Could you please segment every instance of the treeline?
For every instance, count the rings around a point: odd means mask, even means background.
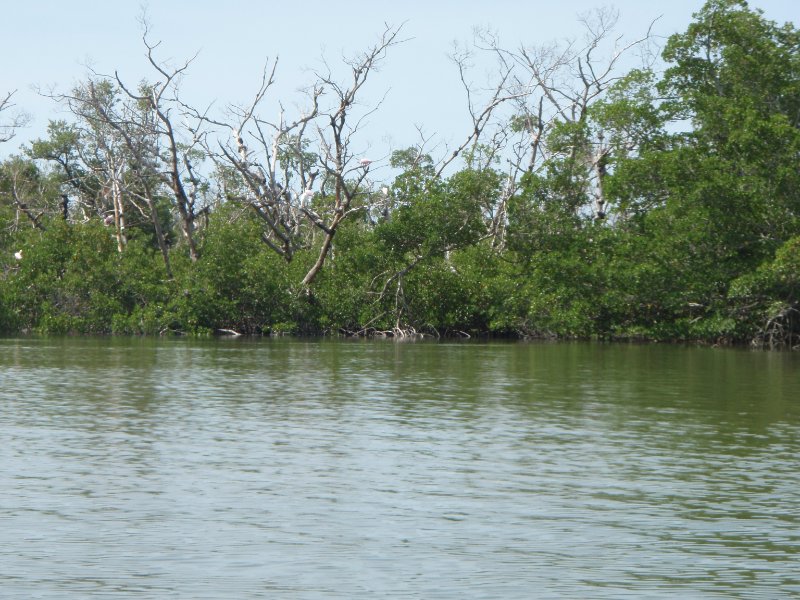
[[[157,46],[144,37],[154,81],[131,86],[121,79],[93,75],[70,93],[56,96],[73,118],[51,123],[47,137],[26,145],[0,165],[0,330],[7,332],[151,334],[215,332],[374,335],[480,335],[682,340],[792,347],[800,344],[800,35],[792,24],[778,25],[738,0],[709,0],[684,32],[671,36],[662,51],[665,68],[658,72],[648,66],[620,73],[620,60],[651,43],[650,36],[616,47],[613,14],[600,10],[586,24],[586,43],[511,50],[484,36],[479,47],[497,58],[497,86],[483,97],[467,85],[468,55],[453,57],[464,83],[472,122],[464,142],[437,158],[425,142],[373,161],[359,153],[359,125],[372,109],[359,102],[368,77],[398,42],[398,29],[388,28],[373,47],[345,64],[344,78],[320,72],[309,86],[305,109],[291,116],[268,100],[277,65],[267,65],[252,104],[209,115],[182,99],[178,82],[191,65],[165,66],[155,55]],[[9,95],[0,106],[0,140],[14,134]]]

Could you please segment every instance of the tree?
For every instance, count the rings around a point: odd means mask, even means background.
[[[174,121],[174,111],[183,107],[178,97],[178,85],[180,78],[190,66],[192,59],[187,60],[180,67],[170,67],[157,61],[153,53],[159,44],[148,41],[148,32],[146,22],[142,40],[147,50],[146,54],[149,64],[157,74],[157,81],[150,83],[141,83],[137,92],[125,85],[116,73],[115,78],[119,86],[136,105],[139,110],[133,113],[135,125],[143,137],[152,136],[155,140],[153,159],[157,161],[156,171],[162,182],[171,192],[174,206],[180,218],[181,233],[188,247],[190,259],[194,262],[200,257],[195,238],[196,220],[200,211],[197,200],[202,187],[195,164],[202,161],[204,155],[194,149],[199,145],[198,130],[192,131],[192,137],[181,142],[179,127]],[[159,221],[154,218],[154,225]]]
[[[738,246],[738,250],[758,261],[791,236],[797,230],[800,207],[796,161],[800,130],[800,33],[789,24],[780,26],[763,18],[762,12],[750,10],[741,0],[710,0],[696,16],[687,33],[671,37],[663,54],[672,64],[660,85],[661,92],[670,99],[666,106],[672,119],[690,119],[693,127],[677,150],[681,157],[675,177],[695,187],[683,197],[697,196],[697,207],[705,210],[726,243]],[[705,176],[700,179],[692,173],[702,168]]]
[[[500,178],[494,171],[465,169],[444,180],[437,176],[429,159],[417,159],[410,163],[410,168],[396,178],[390,193],[397,205],[387,219],[378,223],[373,231],[388,264],[386,271],[376,276],[375,281],[383,283],[376,299],[379,303],[389,296],[390,290],[394,299],[395,330],[402,331],[403,321],[415,321],[416,315],[409,313],[404,284],[409,274],[440,263],[446,269],[454,273],[456,269],[451,259],[451,253],[476,244],[486,235],[487,229],[483,211],[488,199],[496,197],[500,186]],[[394,165],[409,157],[408,151],[393,156]]]
[[[754,282],[767,280],[750,275],[765,270],[781,247],[798,234],[799,179],[796,164],[800,142],[800,106],[798,32],[790,25],[778,26],[738,0],[711,0],[698,12],[686,32],[670,37],[663,54],[669,66],[659,82],[647,71],[634,71],[611,87],[605,99],[591,107],[588,123],[599,123],[613,134],[607,137],[614,146],[604,188],[612,209],[616,239],[610,250],[608,296],[615,296],[617,319],[657,337],[745,340],[768,318],[765,313],[770,295],[783,288],[774,285],[760,292]],[[775,304],[778,313],[791,314],[794,300],[788,295]]]
[[[800,151],[800,32],[789,24],[778,26],[740,0],[710,0],[705,4],[685,33],[670,37],[663,56],[671,63],[660,86],[668,116],[674,120],[690,119],[692,130],[676,135],[677,143],[660,157],[662,182],[669,195],[662,215],[653,215],[667,226],[657,244],[666,246],[668,237],[692,241],[684,264],[695,277],[687,283],[686,302],[702,306],[707,315],[724,320],[734,336],[747,335],[748,327],[739,291],[731,298],[729,287],[734,280],[750,273],[762,271],[800,231],[800,173],[796,167]],[[782,306],[791,308],[797,302],[792,296],[772,297]],[[780,293],[780,287],[771,286],[772,293]]]
[[[571,186],[572,210],[582,211],[600,220],[606,217],[610,209],[606,191],[606,179],[611,170],[615,152],[621,148],[612,142],[615,132],[606,130],[611,122],[593,119],[592,112],[621,78],[620,64],[635,49],[644,49],[643,60],[648,61],[647,50],[651,37],[650,29],[641,37],[627,42],[614,34],[619,14],[612,9],[599,9],[580,17],[584,32],[582,38],[538,46],[523,46],[516,50],[503,49],[494,38],[487,38],[486,43],[503,65],[515,65],[514,76],[507,78],[507,87],[513,95],[514,113],[507,125],[513,134],[510,180],[515,184],[523,174],[555,174]]]
[[[79,195],[78,209],[114,225],[118,251],[122,253],[128,241],[130,213],[135,210],[152,224],[168,277],[172,276],[167,242],[158,208],[161,178],[158,172],[157,140],[152,130],[141,122],[149,117],[140,102],[128,99],[116,83],[107,77],[95,77],[77,86],[71,93],[53,97],[65,104],[78,121],[69,130],[56,124],[50,126],[51,140],[37,140],[32,147],[33,156],[54,160],[62,170],[70,188]],[[92,178],[91,184],[80,176]],[[75,157],[81,162],[74,166]]]
[[[0,163],[0,198],[3,204],[13,207],[14,213],[12,228],[16,230],[20,228],[20,217],[35,228],[43,231],[46,227],[45,222],[49,216],[62,212],[63,206],[59,193],[58,181],[42,170],[32,160],[18,156],[13,156]]]
[[[12,98],[16,91],[11,91],[4,96],[0,97],[0,126],[0,143],[4,143],[10,141],[16,135],[16,131],[28,122],[28,117],[24,113],[18,112],[13,112],[9,113],[15,106],[12,102]],[[10,115],[8,119],[5,118]]]
[[[397,44],[400,29],[387,26],[377,42],[362,54],[346,62],[350,77],[347,82],[337,81],[329,67],[315,74],[315,80],[308,90],[309,103],[305,110],[293,120],[287,119],[283,106],[279,107],[277,120],[266,119],[260,112],[268,91],[274,82],[277,60],[264,69],[261,84],[249,106],[231,106],[228,117],[216,118],[194,111],[200,122],[215,125],[230,133],[216,143],[206,138],[205,147],[223,175],[223,191],[226,198],[250,207],[264,224],[262,239],[271,249],[290,262],[298,250],[311,248],[318,232],[322,238],[316,249],[317,257],[302,279],[301,287],[309,288],[322,268],[331,250],[335,234],[342,221],[354,213],[366,210],[371,195],[367,184],[371,160],[358,156],[353,146],[363,119],[377,107],[370,109],[363,116],[357,113],[362,89],[370,75],[378,69],[389,48]],[[321,101],[328,98],[330,102],[324,106]]]
[[[329,253],[339,224],[349,215],[365,209],[359,202],[369,195],[364,188],[372,160],[363,157],[358,161],[352,143],[366,115],[357,116],[356,110],[359,93],[371,74],[385,57],[389,48],[399,43],[398,37],[401,27],[394,28],[387,26],[377,43],[359,56],[347,62],[351,77],[349,83],[341,83],[335,80],[330,71],[318,74],[321,89],[331,94],[334,101],[332,107],[322,113],[323,125],[317,125],[319,147],[318,158],[323,174],[323,197],[326,191],[325,183],[329,183],[331,190],[331,211],[325,223],[314,223],[324,231],[322,244],[316,261],[306,274],[302,282],[303,286],[309,286],[317,276]],[[377,107],[366,112],[372,113]]]
[[[53,95],[55,99],[65,104],[77,119],[76,124],[52,123],[49,130],[50,139],[34,142],[32,156],[53,161],[63,173],[65,184],[70,191],[78,195],[78,208],[114,224],[119,252],[127,245],[130,211],[136,211],[149,221],[168,276],[172,277],[169,252],[169,218],[165,222],[163,207],[170,199],[191,261],[197,261],[199,254],[196,238],[196,219],[205,211],[198,204],[205,185],[198,173],[197,166],[205,156],[198,150],[200,132],[175,124],[175,114],[183,114],[183,105],[178,96],[178,82],[190,65],[191,59],[175,69],[159,63],[154,54],[159,44],[150,42],[146,23],[143,38],[148,62],[157,75],[155,82],[141,82],[135,90],[127,85],[117,73],[113,78],[95,74],[68,94]]]
[[[63,213],[64,219],[74,218],[87,219],[93,216],[103,215],[106,207],[100,204],[103,197],[102,190],[109,180],[101,176],[103,157],[98,148],[91,148],[87,145],[88,139],[78,125],[60,121],[50,121],[47,130],[49,136],[45,139],[38,139],[33,141],[27,151],[28,156],[35,161],[43,161],[54,166],[54,174],[61,183],[61,193],[64,209]],[[124,241],[121,237],[125,227],[116,229],[119,244],[124,246]]]
[[[287,121],[282,106],[276,123],[268,120],[260,114],[261,106],[275,80],[277,60],[263,70],[261,83],[251,103],[246,106],[230,106],[227,117],[215,118],[193,111],[199,122],[222,128],[221,140],[213,140],[208,136],[201,138],[207,153],[216,164],[221,189],[225,199],[250,208],[263,224],[262,241],[272,250],[288,262],[292,260],[296,251],[307,245],[301,223],[306,217],[316,224],[323,222],[310,207],[310,200],[314,195],[313,186],[319,171],[315,167],[316,155],[309,150],[310,140],[307,132],[319,112],[318,100],[323,91],[315,86],[310,93],[311,107],[293,121]]]

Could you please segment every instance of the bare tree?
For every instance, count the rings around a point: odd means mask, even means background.
[[[440,179],[457,158],[463,158],[468,168],[478,171],[497,168],[512,142],[512,132],[509,127],[506,113],[503,109],[524,101],[528,94],[528,89],[515,84],[518,65],[503,52],[497,50],[500,46],[496,35],[488,31],[476,30],[472,48],[456,46],[450,57],[458,71],[459,79],[464,91],[469,118],[468,133],[462,142],[438,161],[435,171],[435,177]],[[496,249],[502,246],[506,219],[506,204],[516,190],[516,171],[509,166],[505,184],[499,196],[485,206],[488,236]],[[491,53],[497,59],[493,77],[487,85],[479,86],[470,79],[476,52]]]
[[[12,156],[0,165],[0,196],[14,206],[16,216],[13,224],[14,230],[20,226],[20,220],[23,216],[31,226],[41,230],[45,230],[44,217],[58,211],[53,201],[57,196],[57,190],[54,184],[54,180],[41,173],[34,162],[18,156]]]
[[[127,85],[117,72],[113,77],[96,74],[69,94],[51,94],[53,98],[65,104],[77,120],[74,130],[77,134],[76,149],[65,149],[56,144],[40,143],[38,147],[42,156],[56,161],[62,168],[73,191],[78,191],[82,208],[103,218],[107,224],[114,223],[119,252],[125,248],[131,209],[150,222],[169,277],[171,273],[168,236],[158,209],[165,199],[170,199],[192,262],[199,257],[196,239],[196,220],[204,209],[198,207],[198,197],[204,187],[196,167],[206,154],[201,149],[197,130],[176,123],[176,116],[181,120],[185,105],[178,99],[178,83],[193,59],[174,68],[158,63],[154,54],[159,44],[149,42],[147,25],[143,19],[143,39],[147,60],[157,76],[155,82],[142,82],[135,88]],[[92,176],[98,185],[88,185],[77,173]]]
[[[505,146],[506,127],[494,120],[498,108],[511,101],[524,97],[527,93],[509,85],[514,69],[514,64],[506,59],[502,53],[497,53],[498,61],[497,77],[488,90],[482,90],[484,94],[468,79],[474,50],[457,47],[450,56],[459,73],[459,78],[465,94],[470,120],[470,129],[465,140],[440,161],[436,170],[436,176],[440,177],[447,167],[457,158],[467,152],[471,160],[475,159],[478,148],[482,143],[483,165],[489,165]],[[478,99],[482,96],[487,96],[482,102]]]
[[[172,277],[168,246],[158,210],[159,183],[163,183],[163,172],[158,151],[158,135],[152,113],[140,110],[142,105],[135,97],[133,102],[121,102],[121,113],[104,109],[102,104],[98,102],[95,86],[90,86],[90,97],[95,104],[103,123],[115,133],[122,142],[124,148],[123,159],[129,161],[127,166],[111,159],[105,164],[112,169],[111,185],[110,190],[104,192],[109,193],[113,201],[115,222],[119,229],[124,229],[124,219],[123,189],[127,194],[130,203],[144,215],[149,215],[164,262],[168,277]],[[124,187],[119,183],[123,174],[127,175],[127,180],[131,183]],[[144,203],[146,209],[142,209],[137,200]],[[143,93],[147,86],[142,85]]]
[[[9,113],[15,106],[12,102],[12,98],[16,91],[12,91],[7,93],[4,97],[0,97],[0,116],[4,112],[11,116],[6,120],[0,120],[0,143],[8,142],[16,135],[16,131],[28,123],[28,117],[23,113],[19,112]]]
[[[553,148],[549,143],[550,136],[556,128],[564,125],[585,126],[591,106],[605,95],[613,83],[620,79],[619,66],[634,48],[645,48],[651,37],[652,23],[644,36],[628,42],[614,33],[619,16],[617,11],[603,7],[580,17],[579,22],[583,25],[584,33],[581,39],[534,47],[522,47],[515,51],[507,51],[494,44],[489,46],[504,64],[513,61],[519,67],[513,81],[513,88],[521,92],[516,103],[516,112],[513,123],[519,135],[514,147],[514,174],[538,172],[555,154],[567,152],[570,159],[581,164],[588,170],[594,199],[592,210],[595,217],[602,220],[608,210],[604,184],[611,149],[607,136],[600,127],[586,133],[590,136],[565,147]]]
[[[503,46],[496,34],[489,31],[476,31],[472,49],[457,48],[452,56],[465,92],[470,121],[467,137],[437,164],[437,178],[460,156],[471,169],[493,168],[502,173],[504,183],[493,203],[485,208],[489,236],[494,247],[503,247],[508,202],[517,191],[521,175],[540,174],[556,159],[565,159],[579,171],[575,177],[586,181],[586,194],[593,199],[590,206],[575,206],[575,211],[588,211],[598,219],[603,219],[609,210],[604,183],[612,162],[613,144],[609,142],[613,136],[595,122],[590,124],[590,110],[620,77],[621,63],[636,48],[647,51],[651,35],[650,28],[642,38],[627,42],[614,34],[619,14],[612,9],[599,9],[578,18],[584,30],[582,38],[538,46],[522,46],[512,51]],[[494,77],[487,86],[479,86],[469,79],[477,52],[489,53],[495,60]],[[572,131],[573,135],[563,135],[554,143],[556,131]]]
[[[74,141],[80,168],[74,166],[68,167],[68,149],[57,148],[53,153],[52,144],[35,144],[33,149],[44,148],[51,151],[49,158],[56,160],[70,176],[68,183],[77,191],[90,193],[78,195],[80,210],[88,217],[97,216],[114,225],[118,248],[121,253],[127,245],[129,210],[134,210],[152,222],[168,275],[171,276],[167,245],[156,208],[156,181],[155,138],[139,126],[141,108],[134,102],[123,102],[118,88],[110,78],[96,77],[78,86],[69,94],[52,95],[53,98],[65,104],[77,120],[73,130],[78,135]],[[90,185],[84,180],[90,176],[95,183]],[[83,182],[78,179],[78,172],[83,173]]]
[[[200,182],[194,163],[202,156],[194,151],[199,145],[199,138],[196,131],[183,143],[179,138],[178,126],[174,120],[174,114],[180,114],[183,106],[178,97],[178,83],[194,59],[189,59],[178,67],[169,67],[157,61],[153,53],[161,43],[148,41],[148,25],[143,19],[144,33],[142,38],[149,64],[157,73],[157,80],[151,83],[141,84],[137,90],[133,90],[122,81],[119,74],[115,72],[115,79],[120,88],[136,105],[139,110],[133,112],[131,124],[139,132],[139,139],[153,138],[153,147],[145,150],[153,151],[152,158],[157,161],[156,171],[173,196],[173,203],[179,215],[181,232],[188,247],[190,259],[195,262],[199,256],[195,237],[196,221],[198,214],[197,204]],[[129,149],[134,150],[133,145],[129,143]]]
[[[324,232],[323,242],[316,261],[303,279],[303,285],[309,287],[323,266],[330,249],[339,224],[351,213],[365,208],[355,201],[361,196],[368,196],[365,185],[372,160],[364,157],[358,160],[354,153],[353,142],[365,118],[377,110],[378,106],[373,107],[361,115],[354,114],[359,93],[372,72],[378,69],[389,48],[399,43],[398,36],[402,27],[391,27],[387,25],[377,43],[359,56],[347,62],[351,77],[348,83],[337,82],[330,73],[318,74],[321,89],[332,96],[335,101],[331,109],[322,114],[322,123],[317,125],[319,145],[318,156],[325,181],[330,182],[331,192],[330,213],[325,221],[315,219],[313,223]]]
[[[318,100],[322,90],[315,86],[310,93],[310,107],[294,120],[287,121],[284,107],[280,106],[277,122],[272,122],[260,116],[259,111],[269,89],[273,85],[278,60],[264,67],[260,85],[252,101],[247,106],[230,106],[227,117],[214,119],[193,109],[188,109],[198,122],[219,126],[226,134],[222,140],[211,141],[208,136],[200,137],[208,154],[217,165],[223,192],[226,198],[251,208],[265,226],[261,238],[274,251],[290,262],[296,250],[304,245],[301,229],[303,215],[313,220],[315,213],[308,208],[308,201],[313,195],[312,189],[318,172],[314,167],[315,156],[308,151],[307,129],[318,115]]]
[[[365,120],[378,106],[360,110],[359,100],[363,88],[371,73],[378,69],[389,48],[399,43],[398,36],[401,28],[387,25],[378,41],[364,53],[346,62],[350,77],[345,83],[338,81],[327,66],[325,72],[317,72],[314,83],[307,89],[308,102],[304,110],[294,119],[287,118],[285,108],[279,103],[277,120],[262,117],[262,107],[268,91],[273,84],[278,61],[268,62],[263,72],[261,83],[249,105],[230,107],[226,118],[212,118],[195,110],[191,111],[200,123],[214,125],[229,133],[222,142],[204,139],[205,147],[223,174],[222,181],[226,198],[250,206],[265,226],[261,239],[274,251],[290,262],[298,249],[312,247],[317,237],[321,237],[317,259],[302,280],[302,287],[308,288],[321,270],[331,250],[334,237],[341,222],[354,212],[366,210],[371,198],[368,175],[372,161],[355,153],[354,142]]]

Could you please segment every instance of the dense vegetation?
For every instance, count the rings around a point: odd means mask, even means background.
[[[616,72],[616,56],[601,66],[594,56],[611,30],[602,14],[588,44],[547,64],[547,54],[493,48],[505,70],[484,110],[471,106],[474,128],[464,145],[437,162],[422,145],[393,152],[390,181],[375,181],[375,165],[355,154],[357,96],[372,68],[395,42],[396,30],[388,30],[373,49],[349,63],[351,78],[343,83],[324,73],[310,89],[307,112],[271,124],[257,116],[273,77],[268,68],[254,104],[213,118],[192,109],[177,97],[177,81],[185,68],[167,69],[149,53],[157,80],[131,88],[121,80],[93,76],[68,95],[59,96],[75,119],[51,123],[48,138],[35,141],[0,163],[0,328],[4,332],[162,334],[167,332],[208,333],[222,329],[248,333],[498,335],[659,339],[793,346],[800,342],[800,33],[791,24],[780,26],[738,0],[709,0],[684,33],[671,36],[661,54],[667,69]]]

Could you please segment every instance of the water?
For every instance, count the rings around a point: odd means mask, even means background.
[[[731,350],[585,344],[421,344],[264,340],[25,339],[0,341],[0,598],[489,598],[787,598],[800,596],[800,355]]]

